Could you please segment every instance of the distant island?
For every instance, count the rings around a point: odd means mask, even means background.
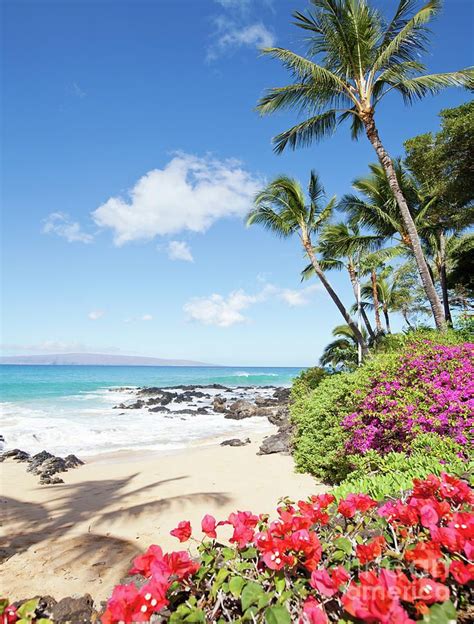
[[[151,357],[105,354],[79,353],[65,353],[61,354],[26,355],[22,356],[0,356],[0,365],[72,365],[83,366],[87,365],[108,366],[209,366],[209,364],[192,360],[164,359]]]

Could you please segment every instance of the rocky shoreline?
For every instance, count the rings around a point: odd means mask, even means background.
[[[146,409],[151,413],[163,415],[168,418],[184,415],[189,416],[196,416],[213,413],[222,414],[225,419],[240,420],[257,417],[265,418],[278,429],[276,434],[268,436],[260,447],[259,454],[288,453],[291,435],[291,425],[289,419],[290,388],[273,386],[247,386],[229,387],[218,384],[212,384],[205,386],[195,385],[166,388],[148,387],[135,389],[121,388],[131,392],[133,399],[115,406],[115,409],[125,410]],[[240,446],[247,443],[237,438],[223,441],[222,445],[233,446]]]
[[[194,385],[183,385],[166,388],[153,387],[125,388],[118,389],[130,395],[130,400],[114,406],[116,410],[146,410],[157,417],[170,418],[178,418],[197,417],[208,414],[219,414],[225,419],[243,421],[250,418],[266,418],[268,422],[277,427],[277,432],[265,438],[257,454],[288,453],[291,436],[291,426],[289,420],[289,411],[290,389],[276,386],[247,386],[229,387],[218,384],[211,384],[206,386]],[[39,476],[39,485],[53,485],[65,483],[58,475],[83,464],[82,460],[72,454],[62,457],[56,456],[45,450],[32,455],[23,450],[17,448],[5,451],[0,454],[0,462],[11,460],[25,464],[27,472]],[[238,447],[250,443],[250,439],[246,435],[244,439],[234,437],[221,442],[222,446]]]

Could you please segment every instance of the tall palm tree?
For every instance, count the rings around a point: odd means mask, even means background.
[[[332,334],[336,339],[326,346],[320,359],[321,366],[329,366],[335,369],[349,370],[355,368],[358,362],[358,346],[357,341],[351,328],[347,325],[341,325],[334,328]]]
[[[320,265],[315,252],[312,238],[329,219],[337,199],[333,198],[323,206],[324,190],[316,173],[312,170],[308,187],[309,203],[306,202],[305,194],[299,182],[291,178],[284,176],[277,177],[258,193],[254,202],[255,208],[247,215],[247,225],[260,224],[282,237],[288,237],[297,234],[317,276],[342,315],[345,321],[352,329],[356,338],[360,345],[364,356],[368,354],[368,349],[366,341],[339,297],[328,280]]]
[[[258,108],[263,115],[287,108],[295,109],[307,115],[306,119],[274,138],[275,150],[278,154],[288,146],[294,148],[308,145],[333,133],[340,122],[351,120],[352,137],[356,138],[364,131],[385,171],[403,220],[413,251],[420,276],[438,329],[445,329],[443,309],[432,280],[415,225],[402,190],[399,184],[393,162],[381,141],[375,121],[375,110],[380,101],[391,91],[397,91],[407,103],[452,86],[472,86],[474,78],[472,69],[427,75],[422,73],[426,68],[418,60],[427,42],[427,24],[440,10],[441,0],[429,0],[416,12],[416,0],[400,0],[394,16],[387,22],[378,10],[368,4],[367,0],[311,0],[313,11],[306,14],[295,12],[296,25],[305,30],[308,36],[308,56],[302,56],[283,48],[266,48],[264,53],[280,60],[293,74],[294,82],[288,86],[270,89],[260,100]]]

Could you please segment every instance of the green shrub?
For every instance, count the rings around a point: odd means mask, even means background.
[[[316,389],[324,378],[328,376],[328,373],[323,367],[315,366],[302,371],[293,381],[292,390],[292,397],[295,399],[308,394],[312,390]]]
[[[298,471],[311,473],[315,476],[331,483],[337,483],[348,474],[350,468],[344,448],[347,435],[340,424],[344,416],[353,410],[369,388],[371,379],[382,367],[389,368],[396,365],[396,355],[387,353],[370,360],[362,367],[353,372],[341,373],[325,377],[317,388],[309,392],[301,393],[299,387],[293,395],[293,403],[291,409],[292,422],[295,426],[294,449],[294,458]]]
[[[316,477],[330,483],[338,484],[354,470],[354,458],[349,456],[345,447],[350,433],[340,425],[345,417],[357,410],[372,387],[381,378],[395,378],[401,358],[407,349],[423,352],[427,349],[427,340],[431,340],[437,344],[449,346],[461,344],[464,340],[463,332],[450,330],[442,334],[432,330],[428,331],[423,330],[406,335],[402,334],[387,336],[363,366],[352,372],[341,373],[324,377],[315,389],[310,390],[299,377],[295,382],[292,393],[293,403],[291,409],[292,420],[295,426],[294,442],[294,458],[298,471],[310,473]],[[429,450],[433,463],[420,470],[420,475],[416,472],[415,465],[418,465],[414,457],[411,461],[412,476],[420,476],[436,469],[439,464],[439,459],[443,459],[440,448]]]
[[[397,496],[411,484],[414,479],[423,479],[429,474],[439,475],[447,471],[459,477],[470,478],[474,465],[463,457],[463,448],[450,439],[442,438],[435,434],[422,434],[417,437],[412,444],[410,454],[394,452],[382,456],[372,449],[363,455],[348,457],[348,461],[352,464],[353,470],[333,492],[336,498],[344,497],[351,492],[363,492],[378,500],[393,496]]]

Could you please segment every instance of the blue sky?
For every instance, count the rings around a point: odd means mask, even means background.
[[[312,167],[320,173],[328,195],[346,193],[354,176],[364,174],[374,155],[366,140],[353,143],[343,127],[333,138],[311,148],[278,156],[272,153],[270,138],[296,120],[289,113],[261,119],[253,109],[264,88],[286,84],[289,78],[277,62],[259,57],[257,47],[272,44],[301,50],[300,31],[291,25],[291,11],[306,9],[305,0],[91,0],[54,2],[6,0],[3,4],[3,111],[4,145],[2,202],[3,208],[3,352],[11,354],[69,351],[119,352],[240,365],[307,365],[315,363],[339,319],[332,303],[316,284],[300,284],[299,274],[304,262],[296,241],[280,241],[259,228],[245,229],[242,218],[252,195],[262,182],[283,171],[305,181]],[[462,90],[450,90],[407,109],[398,97],[388,98],[377,114],[381,136],[392,155],[400,154],[405,138],[437,128],[439,109],[459,105],[468,98]],[[472,64],[472,29],[473,7],[471,0],[450,0],[434,25],[433,46],[425,61],[432,72],[456,69]],[[344,275],[335,274],[330,277],[348,304],[352,303],[350,287]],[[393,10],[395,1],[378,3]]]

